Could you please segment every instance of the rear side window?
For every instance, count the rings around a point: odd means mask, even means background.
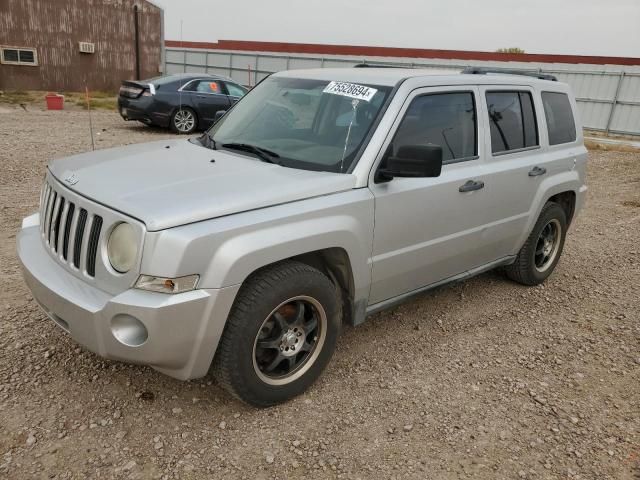
[[[487,92],[486,97],[489,115],[492,150],[493,154],[532,147],[539,145],[536,118],[531,93],[518,91]]]
[[[573,142],[576,140],[576,127],[570,102],[567,94],[555,92],[542,92],[542,98],[547,126],[550,145],[555,145]]]
[[[476,128],[476,111],[474,97],[471,92],[452,92],[448,93],[429,94],[415,98],[409,107],[397,131],[391,146],[392,150],[391,154],[396,154],[403,145],[438,145],[442,147],[444,163],[474,158],[477,154]]]

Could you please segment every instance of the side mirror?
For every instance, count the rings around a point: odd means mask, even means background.
[[[388,181],[395,177],[436,177],[440,176],[442,167],[443,157],[442,147],[438,145],[407,145],[400,147],[396,156],[388,156],[386,160],[386,168],[378,170],[376,177],[376,183]]]
[[[216,123],[226,114],[227,110],[218,110],[214,115],[213,123],[215,124]]]

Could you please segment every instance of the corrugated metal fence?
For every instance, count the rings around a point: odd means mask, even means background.
[[[399,65],[411,67],[459,70],[468,66],[488,66],[529,70],[556,75],[558,79],[571,85],[576,96],[584,127],[591,130],[630,135],[640,135],[640,67],[579,65],[563,64],[538,64],[511,62],[486,62],[476,61],[463,64],[455,60],[439,60],[427,61],[420,59],[376,57],[367,59],[347,56],[292,55],[214,50],[166,48],[166,73],[197,72],[226,75],[245,85],[253,85],[270,73],[283,70],[313,68],[348,67],[361,63],[376,65]]]

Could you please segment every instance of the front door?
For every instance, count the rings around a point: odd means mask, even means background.
[[[372,284],[369,304],[374,304],[437,282],[491,261],[497,254],[487,243],[483,212],[491,206],[487,203],[486,166],[479,136],[484,124],[479,109],[479,91],[477,87],[463,86],[459,87],[435,87],[416,90],[409,96],[395,124],[397,130],[386,140],[380,165],[384,168],[384,156],[395,154],[401,146],[434,144],[442,147],[444,161],[441,175],[436,178],[396,178],[384,183],[369,182],[375,198],[375,223],[372,265]]]
[[[206,128],[213,123],[216,113],[221,110],[228,110],[231,104],[223,85],[220,81],[208,79],[201,79],[194,86],[194,90],[191,94],[192,102],[198,115],[200,122],[199,124],[201,128]]]

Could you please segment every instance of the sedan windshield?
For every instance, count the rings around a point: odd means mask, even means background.
[[[289,167],[321,171],[346,172],[357,157],[365,140],[391,89],[386,87],[283,77],[269,77],[254,88],[208,132],[217,148],[224,148]]]

